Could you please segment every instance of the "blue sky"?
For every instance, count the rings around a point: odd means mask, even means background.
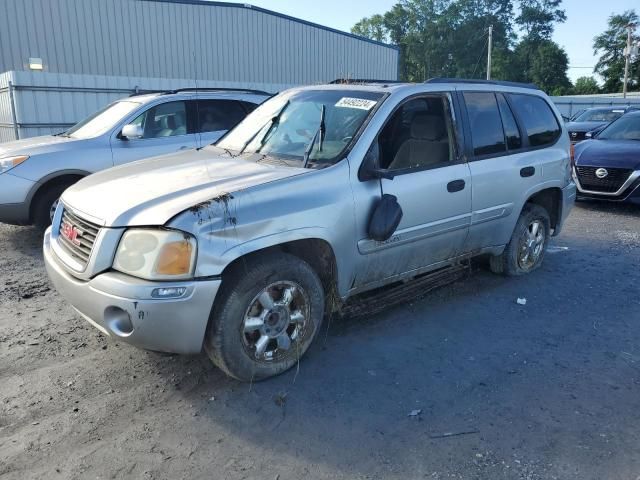
[[[564,47],[570,58],[569,76],[572,81],[581,76],[592,74],[592,69],[596,62],[592,48],[593,37],[605,30],[608,16],[612,13],[618,13],[635,8],[640,15],[640,2],[636,0],[564,0],[563,5],[567,14],[567,22],[556,27],[554,40]],[[340,30],[349,31],[353,24],[363,17],[378,13],[385,13],[397,0],[248,0],[248,3],[335,28]]]

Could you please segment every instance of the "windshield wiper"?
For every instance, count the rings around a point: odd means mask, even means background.
[[[307,168],[311,153],[318,137],[319,137],[319,147],[318,151],[322,153],[322,147],[324,140],[326,130],[325,119],[326,113],[326,109],[325,105],[322,105],[321,112],[320,124],[311,141],[305,150],[303,158],[303,168]]]
[[[287,101],[280,110],[275,116],[271,118],[269,126],[263,137],[260,142],[260,146],[256,152],[260,150],[266,141],[267,138],[273,129],[279,122],[282,115],[290,103],[291,102]],[[241,155],[244,151],[253,141],[264,128],[264,126],[261,128],[246,141],[239,152]]]

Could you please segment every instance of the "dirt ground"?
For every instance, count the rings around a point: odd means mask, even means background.
[[[0,478],[87,479],[133,478],[156,479],[464,479],[639,479],[640,471],[640,208],[597,204],[579,204],[561,236],[555,239],[542,269],[527,277],[506,280],[479,267],[469,278],[440,289],[419,300],[364,319],[333,321],[296,371],[252,386],[228,379],[203,356],[183,357],[146,352],[106,338],[83,320],[50,288],[43,266],[39,235],[34,229],[0,226],[0,465]],[[516,304],[517,297],[528,299],[525,306]]]

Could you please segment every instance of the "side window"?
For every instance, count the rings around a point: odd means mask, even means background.
[[[251,113],[254,110],[260,105],[258,104],[246,101],[240,101],[240,102],[246,111],[247,113]]]
[[[246,115],[245,111],[238,101],[232,100],[199,100],[197,109],[198,117],[198,130],[200,133],[216,131],[224,131],[229,130],[239,123]]]
[[[522,147],[522,141],[518,127],[514,116],[503,94],[497,94],[497,98],[507,144],[508,150],[514,150]]]
[[[147,110],[130,123],[141,125],[143,129],[143,139],[175,136],[187,134],[187,111],[185,102],[181,101],[175,101],[157,105]]]
[[[449,104],[445,97],[438,95],[434,95],[409,100],[398,109],[388,121],[378,136],[378,140],[380,151],[380,168],[392,170],[421,169],[452,162],[454,158],[453,139],[453,132]]]
[[[546,145],[553,143],[557,140],[561,133],[561,129],[556,118],[547,102],[542,98],[534,95],[518,94],[509,94],[513,106],[522,123],[529,141],[530,146],[534,147]]]
[[[469,119],[473,144],[474,154],[478,156],[502,153],[506,151],[505,139],[502,122],[495,95],[491,92],[464,92],[464,98]]]

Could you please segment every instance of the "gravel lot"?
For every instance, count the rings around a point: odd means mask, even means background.
[[[251,386],[228,379],[203,357],[184,357],[145,352],[103,337],[78,316],[50,287],[43,267],[39,235],[34,229],[0,226],[0,477],[8,479],[42,478],[265,479],[450,479],[639,479],[640,467],[640,208],[581,203],[576,207],[562,235],[555,239],[542,269],[527,277],[505,280],[480,267],[469,278],[437,290],[425,298],[364,319],[335,321],[295,372]],[[527,298],[526,306],[516,304],[518,296]]]

